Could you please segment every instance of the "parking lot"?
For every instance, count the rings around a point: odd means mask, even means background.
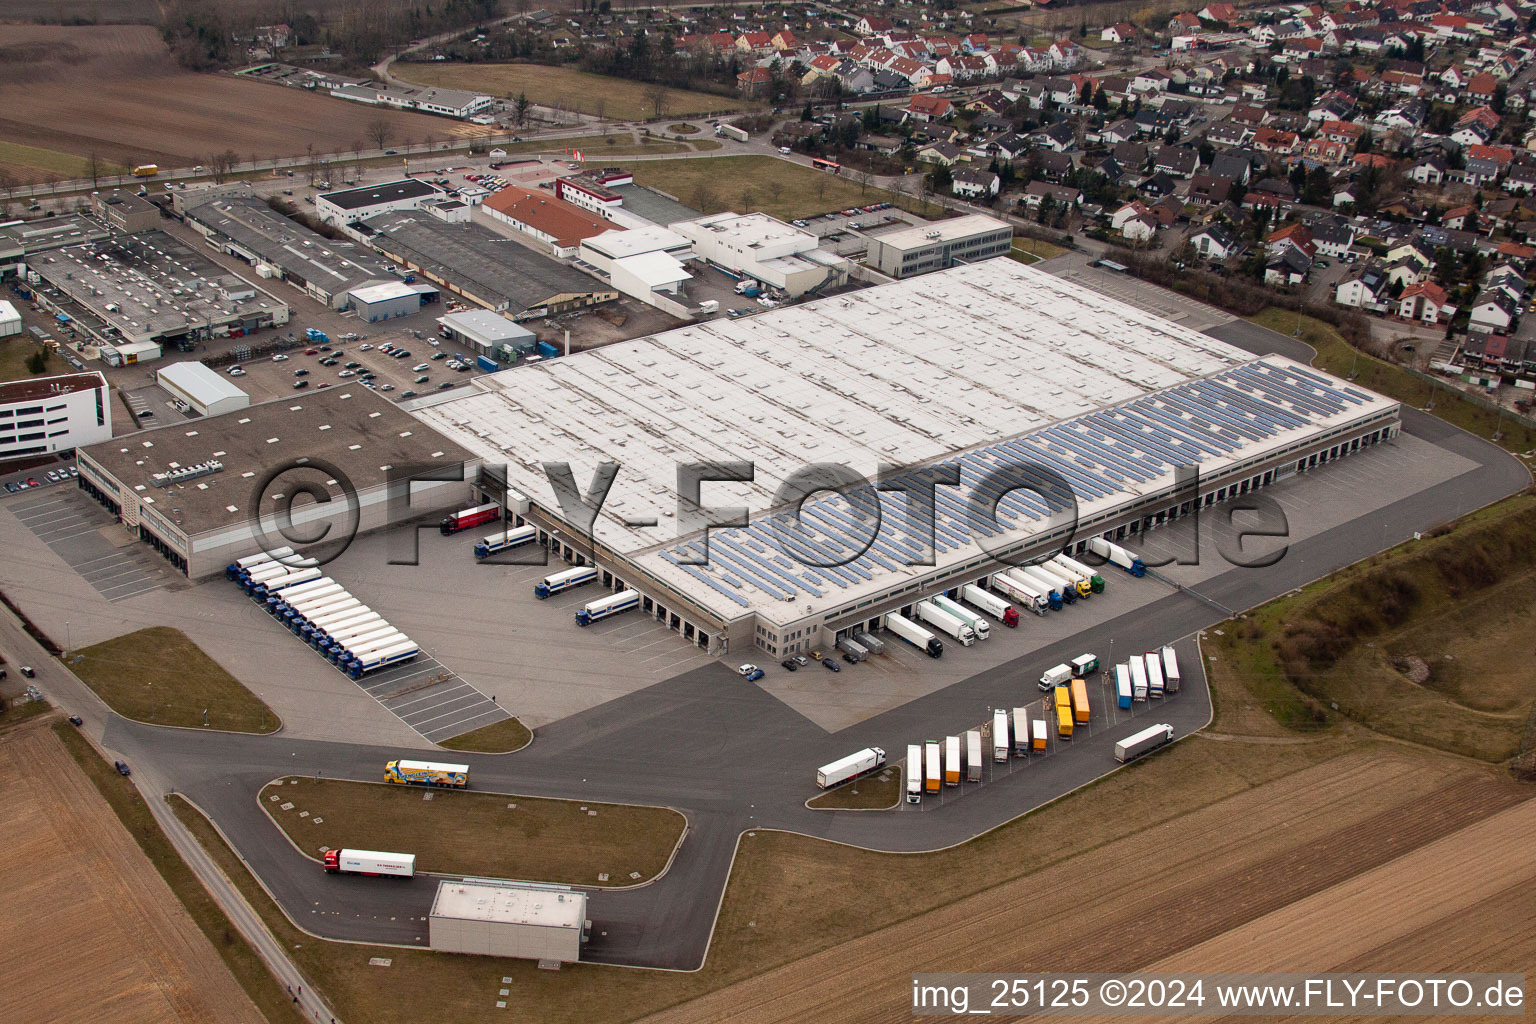
[[[162,587],[180,577],[150,549],[131,538],[101,506],[92,501],[72,480],[49,487],[37,488],[9,498],[9,507],[14,515],[108,601],[120,601]]]

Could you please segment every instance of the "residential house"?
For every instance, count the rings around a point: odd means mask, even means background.
[[[1076,168],[1076,162],[1072,153],[1068,152],[1057,153],[1049,150],[1037,149],[1030,154],[1029,161],[1037,174],[1049,181],[1062,182],[1068,179]]]
[[[916,159],[920,162],[935,164],[947,167],[952,167],[964,158],[964,154],[960,147],[952,143],[941,142],[928,145],[918,150]]]
[[[1286,247],[1278,252],[1270,255],[1266,261],[1264,279],[1267,284],[1283,287],[1291,287],[1303,284],[1306,280],[1311,268],[1311,259],[1295,247]]]
[[[1032,210],[1037,208],[1048,197],[1057,205],[1082,206],[1082,194],[1080,190],[1072,187],[1039,181],[1032,181],[1025,187],[1023,196],[1020,201],[1023,205]]]
[[[1120,23],[1105,27],[1100,34],[1101,41],[1109,42],[1115,44],[1127,43],[1133,41],[1137,34],[1134,25],[1127,23]]]
[[[1380,265],[1372,260],[1353,269],[1336,285],[1334,301],[1343,306],[1385,313],[1389,299],[1389,284],[1385,271]]]
[[[1253,127],[1230,120],[1223,120],[1212,125],[1206,132],[1206,139],[1212,146],[1235,147],[1245,146],[1251,142],[1255,133]]]
[[[948,98],[934,95],[915,95],[910,101],[905,109],[909,120],[924,122],[946,119],[953,113],[953,104]]]
[[[1472,303],[1470,310],[1470,328],[1476,330],[1504,332],[1509,330],[1518,317],[1519,307],[1507,294],[1501,291],[1485,291],[1479,293]]]
[[[1474,187],[1478,187],[1496,180],[1513,160],[1514,151],[1506,147],[1482,145],[1467,146],[1464,152],[1464,164],[1463,168],[1449,172],[1447,176],[1453,180],[1459,180]]]
[[[1165,172],[1155,172],[1140,183],[1138,191],[1144,196],[1152,198],[1159,198],[1172,195],[1179,189],[1179,182]]]
[[[1139,128],[1134,121],[1127,119],[1121,119],[1106,126],[1098,132],[1100,141],[1111,146],[1134,139],[1140,134]]]
[[[1447,294],[1443,288],[1431,281],[1423,281],[1407,288],[1398,299],[1397,315],[1405,319],[1421,321],[1432,324],[1447,321],[1454,315],[1455,307],[1448,304]]]
[[[772,81],[772,74],[768,68],[762,67],[754,67],[737,74],[737,87],[740,94],[746,97],[756,97],[766,95]]]
[[[1209,172],[1212,176],[1226,178],[1245,186],[1249,182],[1252,170],[1252,163],[1247,157],[1239,153],[1217,153],[1210,166]]]
[[[1319,255],[1341,260],[1346,256],[1353,245],[1356,235],[1354,227],[1345,219],[1333,217],[1311,225],[1312,241]]]
[[[1227,201],[1232,193],[1234,182],[1231,178],[1220,177],[1207,174],[1197,174],[1192,177],[1188,195],[1189,201],[1205,206],[1216,205]]]
[[[999,175],[985,168],[971,167],[960,167],[953,172],[951,191],[955,196],[973,199],[990,199],[998,195],[1001,183]]]
[[[890,19],[881,17],[866,16],[859,19],[853,27],[854,32],[861,36],[869,36],[882,35],[893,30],[894,26]]]
[[[1165,145],[1158,148],[1153,162],[1154,170],[1177,177],[1188,178],[1195,174],[1199,167],[1199,155],[1197,151],[1182,146]]]
[[[1448,169],[1448,165],[1444,159],[1436,156],[1422,157],[1412,164],[1406,172],[1407,177],[1416,183],[1428,185],[1441,185],[1445,179]]]
[[[1223,262],[1239,254],[1242,249],[1241,244],[1229,229],[1220,223],[1213,223],[1190,236],[1188,240],[1201,257],[1212,262]]]
[[[1074,147],[1076,140],[1075,131],[1071,124],[1062,122],[1033,133],[1029,137],[1039,147],[1048,149],[1054,152],[1063,152]]]

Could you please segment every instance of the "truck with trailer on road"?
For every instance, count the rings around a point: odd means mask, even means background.
[[[578,587],[594,581],[598,578],[597,568],[590,566],[584,566],[561,571],[548,576],[534,585],[533,592],[538,599],[543,600],[557,593]]]
[[[1173,737],[1172,727],[1167,724],[1157,724],[1140,731],[1116,743],[1114,747],[1114,754],[1118,762],[1125,763],[1145,755],[1172,741]]]
[[[404,878],[412,878],[415,873],[415,855],[352,849],[332,849],[324,851],[323,866],[326,872],[333,873]]]
[[[819,788],[826,789],[839,785],[877,770],[885,764],[886,756],[883,749],[875,747],[868,747],[819,768],[816,775],[816,781]]]
[[[943,643],[929,631],[896,612],[884,615],[884,626],[893,633],[922,650],[929,656],[935,658],[942,656],[943,650]]]
[[[627,590],[590,602],[575,612],[575,620],[579,626],[584,627],[613,616],[638,607],[640,602],[640,593],[634,590]]]
[[[502,515],[500,504],[495,503],[488,503],[454,512],[440,521],[440,534],[448,535],[501,519]]]
[[[1017,627],[1019,620],[1018,610],[1011,604],[975,585],[967,585],[960,588],[960,597],[966,603],[992,616],[1009,628]]]
[[[384,780],[389,783],[408,785],[419,785],[443,788],[466,788],[470,769],[468,765],[402,759],[386,762]]]

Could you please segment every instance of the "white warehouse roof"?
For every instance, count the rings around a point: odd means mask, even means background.
[[[249,399],[247,394],[217,372],[195,359],[173,363],[158,369],[157,374],[160,380],[169,382],[186,394],[195,398],[206,407],[211,407],[221,401],[229,399]]]
[[[613,259],[618,259],[656,251],[686,248],[692,244],[689,239],[667,228],[653,226],[637,228],[610,230],[582,241],[584,246]]]
[[[431,917],[581,930],[584,926],[586,895],[581,891],[463,881],[440,883],[431,911]]]
[[[366,304],[382,302],[420,294],[420,290],[411,284],[407,284],[402,281],[388,281],[352,289],[349,294],[353,300]]]
[[[13,323],[19,324],[20,320],[20,314],[12,303],[4,300],[0,300],[0,324]]]
[[[873,480],[881,464],[919,468],[954,459],[962,470],[962,491],[990,469],[1021,460],[1047,465],[1067,479],[1085,519],[1169,486],[1176,463],[1199,463],[1205,474],[1353,420],[1394,408],[1396,404],[1275,356],[1260,360],[1225,343],[1078,285],[1006,260],[993,260],[741,319],[710,321],[476,380],[481,390],[416,414],[491,463],[508,463],[508,483],[549,511],[560,508],[541,466],[546,460],[568,460],[583,490],[602,460],[621,464],[595,528],[598,541],[729,621],[751,610],[780,623],[870,597],[983,554],[977,542],[993,536],[991,551],[1045,531],[1039,502],[1016,490],[999,504],[1001,529],[981,523],[942,486],[935,566],[906,564],[913,545],[888,497],[877,542],[862,554],[844,541],[870,511],[825,494],[806,504],[806,534],[787,527],[774,492],[790,475],[812,463],[835,463]],[[752,483],[706,483],[701,496],[707,508],[746,507],[754,524],[747,530],[712,531],[707,566],[683,564],[703,554],[701,522],[677,522],[677,466],[735,460],[755,463]],[[849,563],[824,569],[812,565],[828,553]],[[654,517],[658,526],[629,525]]]
[[[614,266],[631,274],[647,286],[654,289],[692,279],[692,275],[679,260],[662,251],[653,251],[625,257],[614,261]]]
[[[941,221],[924,223],[873,235],[883,244],[902,249],[919,248],[923,246],[962,238],[999,229],[1010,228],[1008,223],[983,214],[972,214]]]

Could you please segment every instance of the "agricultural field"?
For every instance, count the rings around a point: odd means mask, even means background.
[[[625,121],[734,112],[753,108],[754,104],[732,97],[675,89],[664,90],[658,115],[656,87],[645,83],[591,74],[570,68],[531,64],[395,63],[390,72],[404,81],[439,87],[473,90],[509,99],[524,93],[533,104]]]
[[[727,210],[758,210],[788,221],[850,206],[892,200],[892,194],[878,187],[861,185],[853,179],[814,170],[795,163],[766,156],[729,156],[717,158],[636,162],[629,166],[637,183],[663,191],[707,215]]]
[[[43,718],[37,717],[8,729],[0,746],[0,826],[6,835],[8,863],[20,869],[0,873],[0,954],[6,964],[5,1019],[35,1021],[109,1020],[123,1024],[261,1023],[263,1019],[206,939]]]
[[[345,152],[368,145],[369,124],[381,118],[389,125],[391,145],[487,134],[485,128],[431,116],[388,111],[225,75],[194,74],[176,67],[158,33],[149,26],[100,26],[72,27],[9,25],[0,46],[0,139],[0,173],[24,181],[44,181],[69,174],[69,159],[96,155],[105,162],[129,166],[148,161],[171,167],[205,163],[210,154],[232,148],[244,160],[304,154],[308,145],[320,153]]]

